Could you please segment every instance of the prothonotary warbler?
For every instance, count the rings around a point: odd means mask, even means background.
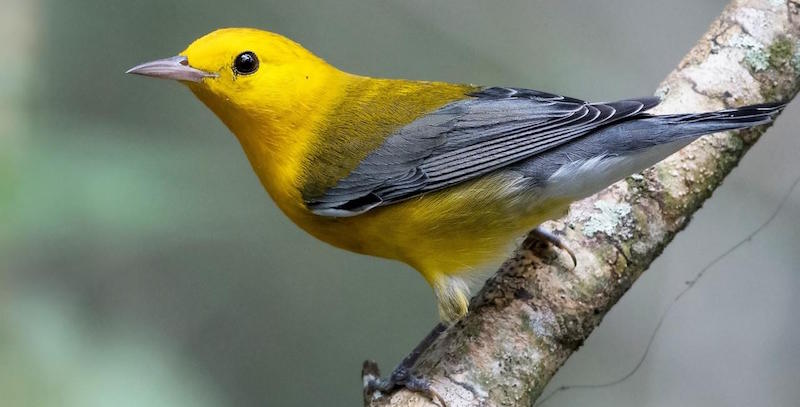
[[[418,270],[433,288],[442,320],[452,322],[466,315],[468,307],[468,279],[472,271],[498,260],[517,237],[546,220],[563,215],[572,201],[585,197],[629,175],[653,165],[704,134],[767,124],[783,108],[783,104],[764,104],[708,113],[657,115],[644,113],[660,101],[652,96],[606,103],[589,103],[582,100],[534,90],[397,79],[380,79],[350,74],[335,68],[293,41],[277,34],[254,29],[232,28],[218,30],[197,39],[179,55],[138,65],[127,72],[181,81],[228,126],[240,142],[256,174],[279,208],[298,226],[327,243],[354,252],[403,261]]]

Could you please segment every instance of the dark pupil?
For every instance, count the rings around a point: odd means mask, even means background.
[[[234,69],[236,73],[243,74],[249,74],[255,72],[258,67],[258,60],[255,54],[250,51],[239,54],[236,58],[234,64]]]

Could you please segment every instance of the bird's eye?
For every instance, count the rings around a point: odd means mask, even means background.
[[[234,73],[243,75],[252,74],[258,69],[259,63],[257,56],[251,51],[247,51],[241,53],[234,59],[233,68]]]

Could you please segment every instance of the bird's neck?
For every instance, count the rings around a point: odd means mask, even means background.
[[[303,157],[313,141],[317,125],[335,105],[341,94],[349,83],[360,78],[329,67],[331,69],[318,69],[300,86],[296,86],[293,100],[278,104],[271,104],[262,108],[244,109],[232,107],[229,103],[217,103],[204,101],[237,137],[255,172],[268,192],[281,209],[291,217],[305,211],[297,184],[303,170]]]

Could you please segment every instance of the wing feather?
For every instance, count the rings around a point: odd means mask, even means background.
[[[350,174],[320,196],[305,201],[307,207],[318,215],[339,217],[357,215],[373,208],[398,202],[427,192],[442,189],[472,179],[529,158],[592,132],[605,125],[632,117],[658,104],[657,98],[630,99],[611,103],[589,103],[576,99],[533,90],[510,88],[486,88],[466,99],[449,104],[407,125],[388,137],[382,146],[367,156]]]

